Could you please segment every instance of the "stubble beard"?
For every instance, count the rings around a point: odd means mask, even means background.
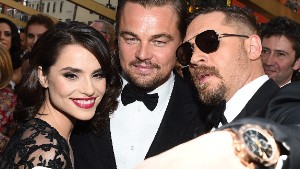
[[[194,69],[192,72],[192,78],[195,86],[198,92],[199,99],[205,103],[205,104],[212,105],[218,105],[222,101],[225,99],[225,95],[227,91],[227,87],[225,85],[223,81],[220,81],[218,85],[217,83],[217,86],[213,88],[214,87],[209,86],[209,83],[201,84],[200,83],[197,75],[200,74],[209,74],[214,76],[222,80],[223,79],[221,75],[220,77],[219,71],[214,67],[203,66],[205,65],[196,68],[192,68]]]

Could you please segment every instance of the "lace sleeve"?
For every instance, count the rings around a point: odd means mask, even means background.
[[[70,159],[69,148],[67,142],[56,132],[51,132],[52,128],[44,128],[40,126],[38,128],[34,128],[34,130],[28,130],[24,132],[18,149],[15,154],[14,161],[14,166],[18,168],[32,168],[38,166],[46,167],[53,169],[64,169],[64,168],[68,169],[72,168],[72,164]]]

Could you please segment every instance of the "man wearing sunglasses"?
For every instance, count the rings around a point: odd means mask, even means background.
[[[261,34],[262,42],[262,47],[263,47],[261,55],[264,69],[266,74],[276,82],[279,86],[283,86],[291,82],[294,71],[295,73],[300,67],[300,35],[299,24],[290,19],[280,16],[273,19],[265,25]]]
[[[262,46],[258,33],[254,16],[243,9],[236,7],[208,7],[192,15],[183,44],[177,50],[177,60],[184,66],[188,65],[195,85],[201,99],[206,103],[212,105],[220,105],[216,110],[209,114],[207,121],[207,131],[217,130],[179,146],[144,162],[138,169],[157,169],[170,168],[175,169],[198,168],[222,169],[227,168],[276,168],[299,168],[300,164],[299,160],[300,130],[300,83],[288,85],[280,90],[276,83],[265,74],[260,57]],[[283,163],[285,158],[289,159]]]

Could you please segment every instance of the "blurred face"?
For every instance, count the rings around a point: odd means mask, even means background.
[[[76,119],[85,120],[91,119],[94,115],[96,110],[97,105],[99,104],[105,92],[106,88],[106,80],[104,74],[98,61],[94,55],[87,50],[81,46],[77,45],[68,45],[61,51],[55,64],[51,66],[50,71],[48,75],[42,75],[42,70],[41,66],[39,70],[39,75],[40,81],[43,87],[47,89],[46,92],[46,102],[50,103],[50,110],[54,110],[56,112],[50,112],[53,114],[66,114]]]
[[[12,33],[11,29],[8,24],[4,23],[0,23],[0,43],[8,50],[10,50],[12,41]]]
[[[219,46],[216,51],[208,54],[200,50],[195,43],[195,36],[207,30],[213,30],[220,34],[228,33],[229,34],[239,34],[235,28],[228,26],[222,24],[224,17],[223,13],[217,12],[201,15],[200,15],[194,19],[188,27],[187,33],[184,42],[189,40],[194,48],[191,60],[190,69],[193,80],[202,100],[208,104],[217,104],[224,99],[228,101],[238,89],[240,89],[247,80],[249,76],[249,61],[243,43],[248,38],[235,36],[227,37],[223,37],[219,39]]]
[[[299,59],[295,63],[296,57],[295,58],[296,53],[294,49],[293,50],[293,45],[291,41],[289,40],[284,36],[272,36],[268,38],[263,38],[262,43],[263,49],[261,55],[262,60],[265,73],[271,78],[280,86],[284,85],[285,84],[290,81],[292,77],[293,71],[299,69],[300,67]]]
[[[107,31],[106,33],[105,26],[102,22],[93,22],[90,26],[94,28],[103,35],[103,36],[108,42],[109,38],[108,33]]]
[[[26,45],[28,50],[31,52],[32,49],[37,40],[43,33],[47,31],[47,28],[45,26],[37,24],[33,24],[28,27],[27,34]]]
[[[120,21],[120,25],[118,38],[120,59],[121,66],[124,74],[137,86],[144,90],[152,90],[164,83],[168,79],[173,68],[174,68],[176,59],[175,54],[176,49],[181,42],[180,35],[176,22],[178,19],[176,13],[173,11],[171,6],[145,8],[137,4],[131,3],[127,3],[124,8]]]

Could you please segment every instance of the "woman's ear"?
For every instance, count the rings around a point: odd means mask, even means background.
[[[41,66],[39,66],[38,69],[38,75],[39,81],[42,87],[47,88],[48,88],[48,81],[47,76],[43,74],[43,71]]]
[[[249,59],[252,60],[256,60],[260,58],[262,49],[261,38],[260,40],[259,36],[255,35],[251,35],[247,40],[248,42],[246,44],[248,49],[247,52],[248,50]]]

